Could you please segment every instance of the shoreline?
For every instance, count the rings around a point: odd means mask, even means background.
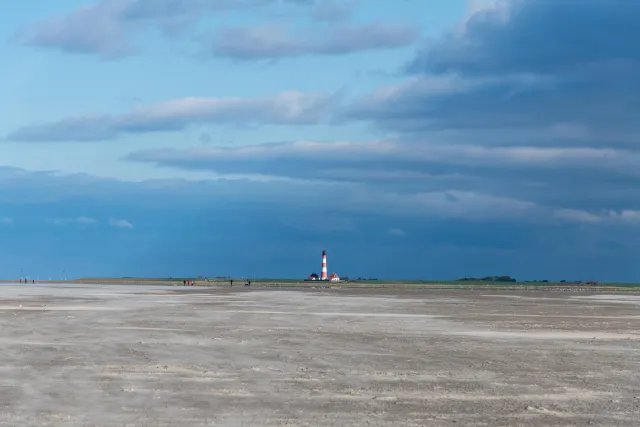
[[[481,283],[447,282],[443,283],[433,282],[405,282],[381,281],[377,283],[331,282],[314,282],[302,281],[298,282],[272,281],[252,281],[251,286],[246,286],[244,281],[234,279],[234,286],[230,286],[229,281],[195,281],[195,286],[183,285],[182,280],[150,279],[138,279],[88,278],[63,281],[59,280],[45,280],[23,283],[24,286],[73,284],[78,285],[131,285],[185,287],[228,288],[254,288],[305,289],[388,289],[411,290],[490,291],[546,291],[569,292],[625,292],[640,293],[640,285],[634,284],[604,284],[596,285],[549,283],[508,283]],[[19,280],[2,280],[0,283],[13,285],[20,284]]]

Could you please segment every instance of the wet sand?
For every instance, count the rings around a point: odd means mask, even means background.
[[[69,285],[32,286],[0,285],[0,405],[0,425],[83,426],[350,426],[501,425],[518,426],[583,425],[636,426],[640,417],[640,297],[636,294],[585,294],[573,292],[521,292],[312,289],[291,290]]]

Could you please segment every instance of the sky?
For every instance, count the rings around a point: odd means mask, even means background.
[[[640,281],[640,76],[640,3],[628,0],[194,0],[58,0],[54,2],[10,2],[0,16],[0,221],[0,278],[225,276],[303,278],[320,270],[322,249],[328,252],[328,271],[351,277],[442,280],[507,274],[520,280],[557,280]]]

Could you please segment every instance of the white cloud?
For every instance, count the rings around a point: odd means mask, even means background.
[[[539,222],[538,216],[545,220],[549,213],[548,209],[533,202],[512,198],[496,196],[489,193],[462,191],[453,189],[447,190],[398,193],[375,188],[375,186],[355,186],[351,188],[344,188],[345,195],[338,198],[350,200],[345,204],[338,204],[334,206],[335,211],[353,214],[365,214],[374,212],[381,215],[392,215],[401,218],[426,218],[457,219],[469,221],[502,221],[506,220]]]
[[[109,225],[112,227],[116,228],[129,229],[133,229],[134,225],[130,222],[124,219],[110,218],[109,221]]]
[[[58,218],[46,219],[45,221],[51,225],[60,226],[74,225],[84,227],[97,224],[98,222],[96,219],[84,216],[80,216],[75,218]]]
[[[272,24],[249,27],[223,29],[217,33],[213,43],[213,52],[218,55],[226,56],[236,59],[255,60],[302,56],[307,55],[338,55],[373,50],[399,48],[413,44],[418,38],[420,34],[418,27],[388,24],[378,22],[361,25],[343,25],[333,28],[325,34],[320,31],[310,31],[308,36],[295,34],[288,28]]]
[[[114,58],[133,53],[134,49],[128,40],[126,23],[118,18],[126,11],[126,3],[108,0],[95,4],[84,5],[65,16],[58,16],[23,30],[21,37],[26,43],[30,45],[49,48],[54,47],[76,53],[91,53],[98,52],[106,58]]]
[[[431,164],[448,165],[458,173],[461,167],[471,167],[489,163],[495,168],[510,169],[517,167],[530,169],[558,167],[610,171],[638,176],[636,164],[640,164],[640,152],[630,150],[607,148],[517,146],[489,146],[462,144],[448,144],[435,141],[413,142],[387,141],[361,142],[340,141],[324,142],[302,140],[293,142],[227,147],[207,146],[179,149],[156,149],[133,152],[127,158],[131,160],[152,163],[163,166],[182,167],[189,170],[198,169],[224,173],[232,172],[241,173],[270,174],[295,178],[319,179],[324,178],[338,180],[353,181],[385,179],[392,181],[404,176],[408,179],[428,178]],[[331,159],[324,167],[310,171],[307,165],[319,158]]]
[[[277,4],[282,5],[286,3],[303,6],[308,3],[294,0],[119,0],[102,0],[82,5],[69,13],[52,17],[22,29],[18,35],[19,39],[28,45],[49,48],[54,48],[73,53],[101,55],[104,59],[114,59],[140,52],[131,39],[133,32],[146,28],[158,28],[167,36],[179,34],[186,28],[195,27],[199,18],[209,12],[218,13],[225,10],[236,10],[262,8]]]
[[[572,209],[559,209],[554,212],[554,216],[558,218],[572,222],[585,223],[597,223],[620,224],[636,224],[640,225],[640,210],[625,209],[617,211],[613,210],[609,210],[595,213],[582,210]]]
[[[635,210],[628,209],[620,211],[609,211],[607,216],[615,221],[627,223],[640,224],[640,210]]]
[[[388,232],[389,235],[396,237],[404,237],[406,234],[404,230],[399,228],[391,228]]]
[[[353,219],[341,214],[335,213],[325,214],[327,213],[319,214],[289,215],[283,216],[281,223],[287,226],[298,230],[315,233],[338,232],[349,232],[357,230],[357,226]]]
[[[467,5],[465,13],[465,21],[475,15],[479,13],[488,11],[495,12],[497,9],[501,11],[505,12],[509,9],[509,4],[514,2],[511,0],[467,0]]]
[[[595,223],[599,222],[603,219],[601,216],[587,212],[582,210],[572,209],[559,209],[554,212],[554,216],[558,218],[572,222]]]
[[[341,21],[350,17],[353,13],[356,6],[357,0],[323,0],[319,1],[316,1],[312,12],[314,18],[321,21]]]
[[[338,95],[327,95],[319,93],[305,93],[294,91],[288,91],[261,98],[217,98],[187,97],[136,108],[131,113],[116,115],[90,115],[64,118],[55,123],[24,127],[8,135],[7,139],[14,141],[96,141],[113,139],[123,134],[135,134],[155,132],[180,131],[191,125],[208,123],[219,124],[238,124],[309,125],[316,124],[327,118],[332,106],[336,101]]]

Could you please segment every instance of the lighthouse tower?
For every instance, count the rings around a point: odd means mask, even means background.
[[[321,276],[321,280],[328,280],[327,271],[326,250],[323,250],[322,255],[322,265]]]

